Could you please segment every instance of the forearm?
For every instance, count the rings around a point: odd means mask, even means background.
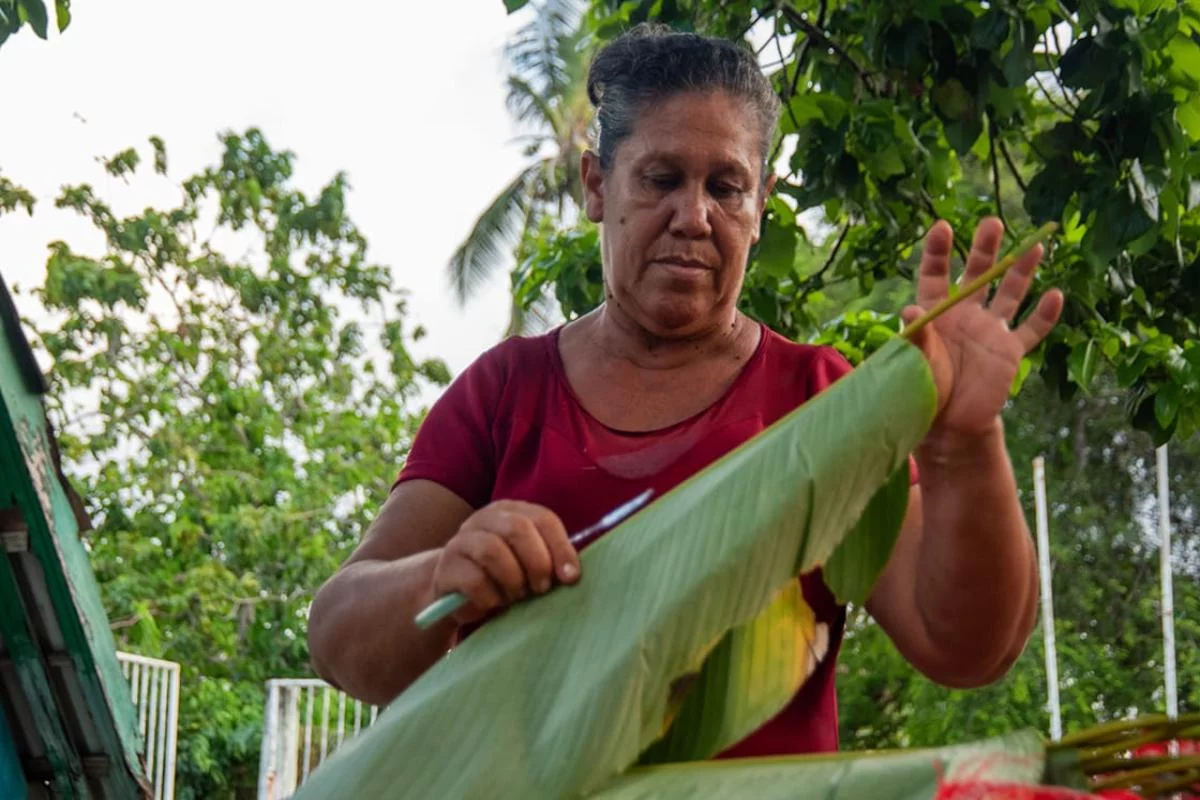
[[[456,625],[450,619],[424,632],[412,620],[432,599],[432,577],[439,551],[432,550],[394,561],[365,560],[349,564],[319,589],[310,610],[309,641],[313,664],[322,677],[354,697],[375,704],[387,704],[445,654],[451,645]]]
[[[932,435],[916,452],[921,481],[924,530],[917,562],[916,605],[932,645],[976,666],[993,662],[992,672],[1006,669],[1023,647],[1036,616],[1036,560],[1003,437],[1003,427],[998,419],[992,432],[965,442]]]

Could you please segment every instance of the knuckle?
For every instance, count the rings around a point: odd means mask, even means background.
[[[507,556],[511,551],[500,537],[493,536],[482,542],[475,558],[493,574],[504,564]]]
[[[540,527],[552,529],[562,529],[562,524],[557,514],[545,507],[538,507],[535,518]]]
[[[460,589],[471,601],[475,605],[482,610],[487,610],[497,605],[498,600],[495,591],[487,577],[480,573],[464,581]]]
[[[506,525],[504,529],[504,537],[507,541],[515,542],[537,536],[537,528],[531,519],[527,515],[514,513],[509,515],[506,520]]]

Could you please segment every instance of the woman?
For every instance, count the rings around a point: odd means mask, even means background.
[[[507,340],[478,359],[435,404],[417,436],[399,480],[361,545],[312,603],[309,634],[314,663],[323,676],[349,693],[377,704],[390,701],[451,647],[460,630],[519,600],[581,579],[579,561],[566,536],[649,486],[660,495],[786,414],[850,370],[834,350],[791,343],[737,312],[736,303],[772,184],[766,162],[780,106],[750,54],[724,41],[642,27],[609,44],[596,58],[587,80],[600,127],[597,148],[581,159],[587,216],[602,225],[606,301],[598,310],[545,336]],[[1036,617],[1036,567],[998,417],[1021,358],[1048,334],[1062,309],[1061,294],[1049,292],[1023,324],[1010,328],[1041,254],[1039,248],[1021,259],[987,303],[986,291],[951,310],[918,337],[939,388],[939,414],[918,450],[909,508],[896,549],[867,606],[906,658],[933,680],[954,687],[975,687],[999,678],[1021,652]],[[834,664],[845,616],[817,573],[802,578],[805,597],[829,632],[827,655],[790,707],[726,755],[758,755],[836,750]],[[952,232],[941,222],[926,237],[915,306],[904,311],[907,321],[947,295]],[[977,231],[965,271],[967,280],[993,264],[1003,236],[998,220],[985,220]],[[412,618],[435,598],[457,590],[471,601],[455,617],[428,631],[417,630]]]

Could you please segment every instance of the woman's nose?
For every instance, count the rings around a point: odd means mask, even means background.
[[[677,189],[672,195],[673,208],[669,230],[672,234],[687,238],[707,238],[711,233],[708,198],[702,186],[686,184]]]

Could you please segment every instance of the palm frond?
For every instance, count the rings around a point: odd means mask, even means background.
[[[506,97],[506,105],[509,112],[517,121],[535,128],[543,128],[557,133],[557,124],[558,115],[555,110],[552,99],[540,93],[525,79],[517,75],[509,75],[508,80],[508,89]]]
[[[505,55],[514,73],[528,81],[538,92],[551,96],[570,85],[574,72],[578,72],[577,64],[571,63],[579,59],[580,43],[587,34],[582,22],[582,4],[577,0],[547,0],[536,7],[530,21],[521,27],[505,49]]]
[[[500,192],[478,218],[467,236],[454,252],[448,264],[448,278],[458,303],[465,304],[500,265],[505,246],[512,242],[521,221],[526,218],[525,211],[533,200],[531,189],[544,165],[539,161],[523,169],[511,183]]]

